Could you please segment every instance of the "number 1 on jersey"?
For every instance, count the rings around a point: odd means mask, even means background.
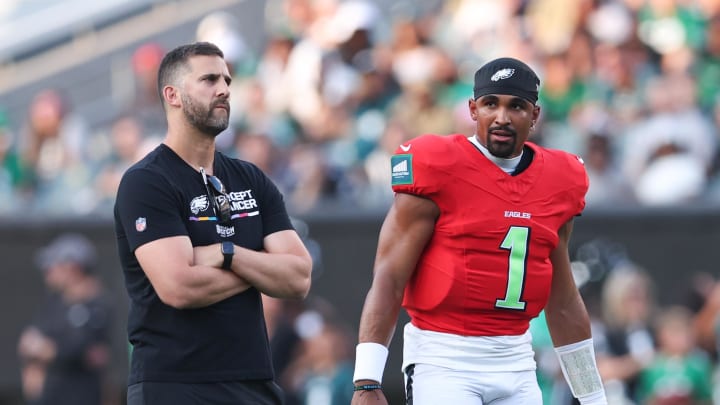
[[[530,230],[528,227],[511,226],[505,236],[500,248],[505,250],[509,250],[507,290],[504,298],[496,300],[495,306],[499,308],[518,310],[525,310],[526,302],[520,300],[523,288],[526,269],[527,250]]]

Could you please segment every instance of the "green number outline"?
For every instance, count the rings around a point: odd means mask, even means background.
[[[526,302],[521,300],[524,287],[530,235],[530,228],[521,226],[511,226],[505,236],[500,246],[501,249],[509,251],[508,260],[508,279],[505,297],[497,299],[494,307],[514,310],[525,310]]]

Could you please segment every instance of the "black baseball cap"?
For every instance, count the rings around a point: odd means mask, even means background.
[[[95,248],[90,240],[83,235],[76,233],[65,233],[53,239],[51,243],[39,250],[35,257],[36,263],[42,270],[46,270],[55,264],[70,263],[78,265],[86,272],[91,272],[95,266],[97,257]]]
[[[528,100],[533,104],[537,102],[540,83],[539,79],[535,72],[527,65],[521,61],[513,58],[505,57],[493,60],[487,63],[477,70],[474,77],[474,99],[490,94],[501,94],[518,96]]]

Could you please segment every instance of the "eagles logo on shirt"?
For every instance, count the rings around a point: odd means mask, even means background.
[[[191,202],[190,205],[191,212],[196,215],[200,212],[202,212],[208,209],[210,205],[210,202],[207,195],[196,196]]]

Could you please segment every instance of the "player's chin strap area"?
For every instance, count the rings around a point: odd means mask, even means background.
[[[583,405],[607,405],[607,401],[601,379],[598,371],[593,344],[592,338],[582,341],[554,348],[559,359],[563,374],[571,390],[574,397]]]

